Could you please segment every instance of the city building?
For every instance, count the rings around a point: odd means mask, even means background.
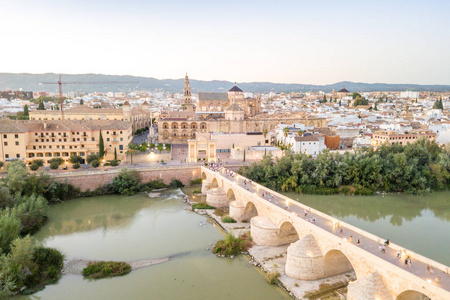
[[[436,141],[436,133],[429,131],[413,131],[401,133],[396,132],[392,131],[378,131],[373,134],[372,141],[372,146],[376,146],[384,144],[390,144],[388,145],[395,144],[406,145],[414,142],[418,140],[416,139],[423,138],[427,139],[430,141]]]
[[[104,143],[105,151],[105,160],[113,160],[115,150],[119,160],[123,159],[128,149],[128,145],[132,139],[132,130],[131,125],[127,122],[119,120],[57,120],[35,121],[14,121],[3,118],[0,122],[0,161],[6,162],[18,159],[22,160],[29,164],[36,159],[42,159],[46,164],[51,158],[59,157],[68,163],[69,157],[75,155],[80,156],[84,159],[89,155],[98,154],[99,150],[99,136],[101,130]]]

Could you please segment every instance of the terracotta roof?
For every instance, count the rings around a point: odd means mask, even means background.
[[[295,137],[295,141],[299,142],[303,142],[318,141],[318,136],[310,135],[309,136]]]
[[[337,92],[340,93],[349,93],[349,91],[345,89],[345,87],[342,88],[342,89]]]
[[[9,121],[0,120],[0,133],[14,133],[34,131],[73,131],[96,130],[106,129],[113,130],[125,130],[131,128],[131,124],[123,121],[115,120],[66,120],[28,121]]]
[[[130,106],[130,103],[127,101],[126,100],[123,104],[123,106]]]

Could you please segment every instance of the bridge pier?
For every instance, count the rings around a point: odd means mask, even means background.
[[[225,191],[221,188],[212,188],[207,192],[206,201],[207,204],[213,206],[217,208],[227,207],[229,202]]]
[[[237,222],[241,222],[243,220],[244,216],[245,208],[244,204],[240,201],[236,200],[237,201],[232,201],[229,206],[229,213],[230,217],[237,221]]]
[[[349,300],[392,300],[394,299],[384,283],[380,275],[376,272],[375,272],[365,277],[349,283],[348,287],[347,298]]]
[[[212,182],[206,179],[204,179],[202,183],[202,187],[201,192],[203,194],[205,194],[210,190],[212,186]]]
[[[291,243],[298,240],[298,235],[291,223],[285,222],[279,229],[268,217],[260,216],[256,216],[251,219],[251,235],[254,241],[257,245],[264,246],[275,246],[287,244]]]
[[[311,235],[307,235],[289,246],[287,250],[287,259],[285,269],[286,275],[293,278],[304,280],[316,280],[324,277],[324,258],[322,253],[313,236]]]

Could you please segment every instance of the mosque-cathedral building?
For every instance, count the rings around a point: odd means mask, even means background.
[[[302,123],[307,126],[322,127],[326,126],[326,119],[292,114],[286,114],[270,115],[262,112],[261,105],[261,98],[246,98],[243,91],[235,85],[226,93],[200,92],[198,94],[196,108],[192,101],[190,84],[188,76],[186,74],[183,95],[182,111],[178,111],[162,113],[158,123],[158,139],[160,143],[187,144],[188,140],[195,139],[198,132],[221,133],[237,133],[262,132],[265,128],[269,131],[274,129],[281,123],[287,124]]]

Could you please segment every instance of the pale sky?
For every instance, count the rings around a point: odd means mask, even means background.
[[[187,71],[191,78],[202,80],[226,80],[240,82],[268,81],[282,83],[328,84],[340,81],[430,84],[450,84],[450,1],[403,1],[389,0],[327,1],[277,0],[240,1],[126,0],[0,0],[0,72],[27,73],[95,73],[154,77],[159,79],[182,78]]]

